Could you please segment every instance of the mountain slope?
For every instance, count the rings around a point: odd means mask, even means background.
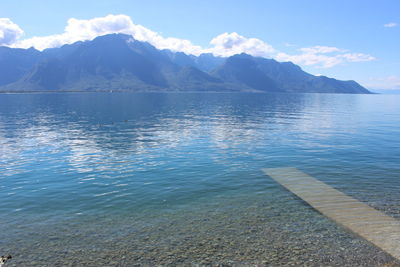
[[[270,92],[277,91],[281,91],[273,79],[267,76],[259,67],[257,63],[252,56],[245,54],[241,54],[230,57],[225,62],[225,63],[214,71],[213,70],[213,75],[225,81],[235,84],[239,84],[244,87],[251,88],[257,90]]]
[[[0,47],[0,91],[107,91],[111,90],[126,91],[233,91],[278,92],[359,93],[370,93],[354,81],[341,81],[321,76],[314,76],[303,71],[298,66],[288,62],[281,63],[272,59],[258,58],[245,54],[235,55],[228,58],[216,57],[211,54],[203,54],[197,57],[167,50],[159,50],[148,43],[135,40],[130,35],[118,34],[111,34],[98,37],[91,41],[79,42],[57,48],[47,49],[41,52],[34,49],[17,49]]]
[[[272,59],[256,58],[246,54],[240,54],[228,58],[225,63],[213,72],[215,76],[220,78],[225,81],[229,81],[235,83],[239,83],[245,86],[258,90],[269,92],[275,91],[284,92],[334,93],[371,93],[354,81],[341,81],[323,76],[314,76],[305,72],[298,66],[290,62],[285,62],[281,63]]]
[[[207,72],[209,72],[215,69],[223,63],[225,62],[226,58],[221,57],[217,57],[209,53],[202,54],[197,57],[193,55],[186,55],[185,53],[181,52],[175,52],[175,53],[169,50],[163,50],[162,52],[167,56],[169,57],[172,62],[180,66],[189,66],[197,68],[202,71]]]
[[[36,64],[42,59],[42,55],[39,51],[32,48],[28,49],[15,49],[7,47],[0,47],[0,86],[13,82],[21,78],[31,70],[35,64]]]

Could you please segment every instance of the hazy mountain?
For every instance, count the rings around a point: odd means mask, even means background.
[[[217,57],[210,53],[208,53],[202,54],[197,57],[193,55],[188,55],[182,52],[175,52],[175,53],[169,50],[163,50],[163,54],[164,53],[176,64],[180,66],[191,66],[197,68],[202,71],[206,72],[210,72],[212,70],[216,68],[223,63],[226,59],[226,58],[221,57]]]
[[[305,72],[298,66],[290,62],[285,62],[281,63],[272,59],[258,58],[245,54],[235,55],[229,58],[218,68],[212,74],[220,78],[225,81],[236,83],[259,90],[264,91],[303,92],[328,93],[371,93],[354,81],[341,81],[323,76],[315,76]]]
[[[32,48],[28,49],[15,49],[7,47],[0,47],[0,86],[14,82],[20,79],[32,69],[34,65],[38,63],[42,59],[42,54],[38,51]]]
[[[228,58],[216,57],[211,54],[203,54],[197,57],[167,50],[159,50],[148,43],[135,40],[130,35],[118,34],[111,34],[95,38],[93,41],[79,42],[57,48],[47,49],[41,52],[34,49],[16,49],[4,47],[0,47],[0,90],[7,91],[107,91],[111,90],[128,91],[248,91],[271,92],[310,92],[333,93],[370,93],[354,81],[341,81],[321,76],[314,76],[303,71],[297,66],[289,62],[281,63],[271,59],[259,58],[244,54],[232,56]]]

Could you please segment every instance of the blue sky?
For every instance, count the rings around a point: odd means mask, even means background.
[[[55,1],[1,0],[0,8],[0,44],[15,47],[23,47],[34,46],[39,49],[61,45],[81,39],[85,40],[114,31],[134,34],[134,38],[148,41],[160,48],[168,48],[195,54],[206,52],[227,56],[236,53],[243,52],[284,61],[293,61],[311,74],[320,74],[345,80],[354,79],[369,88],[390,89],[400,89],[400,0],[337,0],[333,1],[313,0],[237,1],[209,0],[195,1],[161,1],[115,0]]]

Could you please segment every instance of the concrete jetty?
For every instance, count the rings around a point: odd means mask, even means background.
[[[287,168],[269,168],[263,169],[264,173],[306,202],[315,209],[332,220],[375,245],[400,261],[400,221],[393,218],[343,193],[320,181],[295,168],[289,167]]]

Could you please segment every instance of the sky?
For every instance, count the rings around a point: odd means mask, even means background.
[[[250,0],[246,1],[232,0],[167,0],[83,0],[56,1],[52,0],[0,0],[0,45],[24,48],[34,47],[40,50],[50,47],[56,47],[81,40],[91,40],[97,36],[115,32],[130,34],[136,39],[148,42],[161,49],[167,48],[176,51],[182,51],[188,54],[212,53],[218,56],[229,56],[242,52],[257,56],[275,59],[279,61],[291,61],[299,65],[306,71],[315,75],[323,75],[343,80],[355,80],[369,89],[400,89],[400,0],[394,0]]]

